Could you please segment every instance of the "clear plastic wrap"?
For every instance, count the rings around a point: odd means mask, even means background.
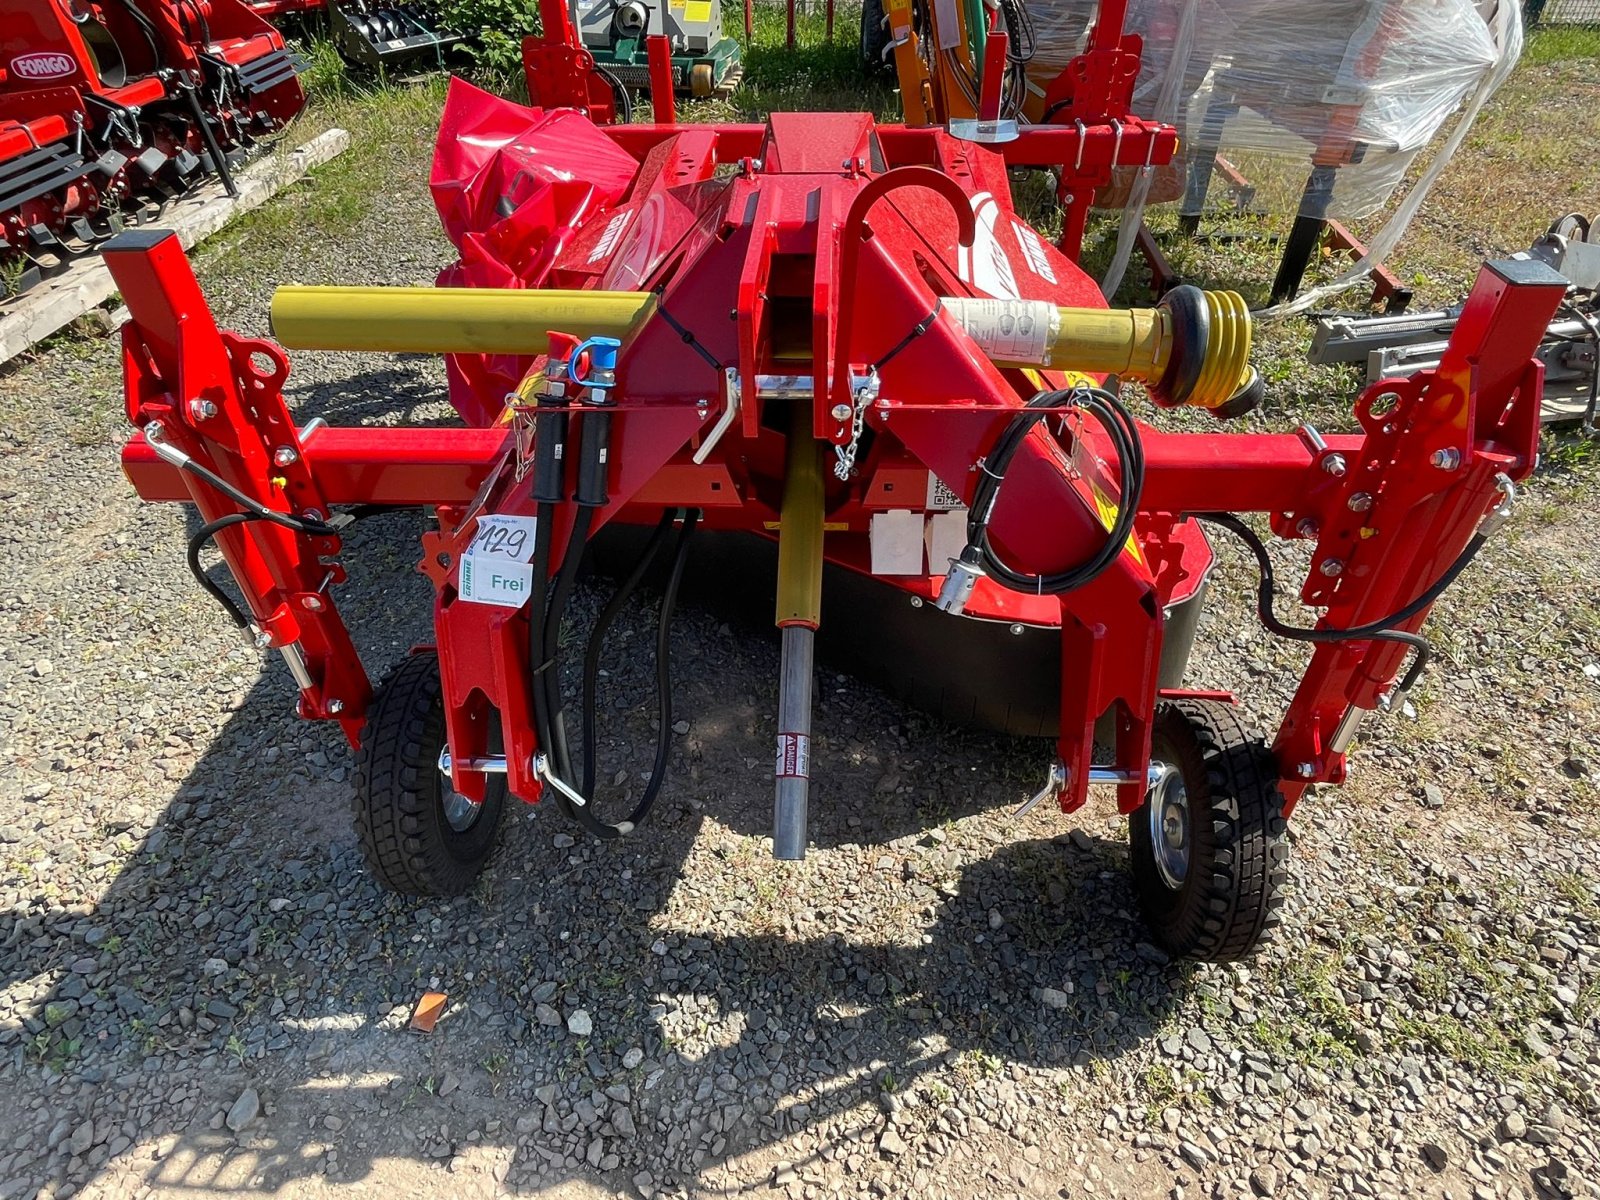
[[[1144,64],[1136,85],[1134,108],[1138,115],[1171,119],[1184,138],[1185,212],[1201,212],[1207,181],[1220,190],[1221,180],[1187,168],[1208,153],[1219,151],[1251,179],[1259,206],[1278,213],[1327,205],[1324,215],[1345,221],[1381,210],[1417,155],[1501,59],[1502,50],[1473,0],[1131,0],[1126,29],[1145,38]],[[1029,0],[1039,42],[1029,77],[1042,88],[1081,47],[1096,6],[1090,0]],[[1301,193],[1313,161],[1336,168],[1331,197],[1317,196],[1302,207]],[[1151,202],[1169,199],[1178,176],[1169,174],[1168,186],[1155,188]],[[1158,114],[1158,99],[1175,91],[1177,111]]]

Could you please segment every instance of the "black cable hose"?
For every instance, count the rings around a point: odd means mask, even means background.
[[[182,461],[181,468],[197,476],[259,518],[307,536],[335,536],[340,532],[338,528],[326,522],[279,512],[270,509],[192,458]],[[364,505],[356,508],[355,512],[370,509],[382,510],[385,506]]]
[[[583,738],[582,749],[581,791],[586,797],[594,794],[597,770],[596,730],[597,688],[599,664],[605,638],[611,626],[635,590],[664,544],[676,520],[677,511],[669,509],[663,515],[629,574],[622,582],[598,617],[589,635],[584,661],[582,691]]]
[[[559,638],[565,611],[576,583],[593,520],[594,508],[578,505],[562,563],[544,619],[543,639],[546,665],[546,688],[550,742],[545,744],[552,770],[568,782],[574,778],[564,716],[564,701],[559,674]]]
[[[258,510],[228,514],[204,525],[189,539],[186,556],[188,566],[197,583],[220,604],[236,626],[246,628],[252,623],[241,607],[218,585],[209,578],[200,562],[200,554],[205,545],[213,539],[218,532],[231,526],[253,522],[267,522],[281,525],[312,536],[324,536],[338,533],[338,527],[326,526],[327,534],[323,534],[320,522],[315,533],[296,526],[291,520],[273,520],[285,516],[274,512],[270,517]],[[342,515],[356,521],[401,507],[372,504],[354,506]]]
[[[1142,443],[1134,420],[1114,394],[1097,387],[1082,386],[1072,389],[1040,393],[1012,420],[983,461],[968,520],[968,546],[963,559],[975,549],[984,571],[1011,590],[1037,594],[1060,594],[1086,585],[1115,563],[1133,532],[1144,481],[1145,464]],[[999,557],[988,537],[988,525],[1010,462],[1035,424],[1057,410],[1070,407],[1080,408],[1095,417],[1117,449],[1121,487],[1117,513],[1104,544],[1085,561],[1065,571],[1050,575],[1033,575],[1014,570]]]
[[[663,596],[657,627],[656,670],[659,724],[651,777],[639,802],[626,821],[615,825],[603,821],[593,813],[592,793],[585,788],[586,804],[578,805],[566,799],[559,788],[549,788],[563,802],[562,809],[590,834],[603,840],[614,840],[638,825],[654,804],[664,782],[666,762],[670,749],[672,719],[670,661],[670,623],[682,577],[690,538],[699,519],[699,510],[689,510],[684,516],[675,548],[672,568]],[[556,705],[561,703],[559,682],[555,677],[559,667],[553,658],[549,665],[550,691]],[[554,599],[546,616],[546,623],[558,629],[565,599],[558,604]],[[593,713],[586,715],[586,727],[593,728]],[[570,780],[570,774],[557,770],[558,778]],[[579,518],[585,513],[592,513],[591,509],[579,509]],[[589,521],[582,520],[585,538]],[[568,561],[573,553],[569,544]],[[560,596],[560,580],[556,592]]]
[[[1362,640],[1384,640],[1403,644],[1415,650],[1411,665],[1399,685],[1399,692],[1408,692],[1420,678],[1433,654],[1431,644],[1421,635],[1392,628],[1415,617],[1433,603],[1473,560],[1488,538],[1483,534],[1475,534],[1457,558],[1436,581],[1411,602],[1384,618],[1344,629],[1297,627],[1278,620],[1273,610],[1277,588],[1270,556],[1263,541],[1244,521],[1230,513],[1192,513],[1194,518],[1229,530],[1245,543],[1256,560],[1259,570],[1257,609],[1259,620],[1269,632],[1287,639],[1323,644]]]
[[[202,526],[189,540],[187,550],[187,564],[197,583],[221,605],[235,625],[241,628],[248,628],[250,621],[241,608],[222,588],[209,578],[200,562],[200,552],[217,532],[234,525],[267,519],[256,512],[240,512],[226,515]]]

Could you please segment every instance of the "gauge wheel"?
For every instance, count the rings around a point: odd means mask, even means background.
[[[690,82],[691,94],[697,98],[706,98],[711,96],[715,89],[715,79],[712,63],[696,63],[691,67],[690,76]]]
[[[469,890],[493,849],[506,795],[504,776],[491,776],[481,804],[455,791],[437,764],[447,745],[438,659],[432,652],[413,655],[400,664],[376,693],[363,731],[355,776],[354,822],[367,864],[378,880],[393,891],[413,896],[455,896]]]
[[[1137,898],[1156,944],[1174,956],[1223,963],[1252,955],[1278,925],[1286,892],[1288,845],[1275,759],[1261,739],[1248,732],[1234,707],[1215,700],[1166,701],[1159,707],[1152,735],[1152,760],[1167,768],[1130,819],[1131,865]]]

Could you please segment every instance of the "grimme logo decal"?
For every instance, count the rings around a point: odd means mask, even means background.
[[[11,71],[24,80],[43,80],[59,78],[72,75],[76,68],[73,58],[67,54],[56,52],[35,52],[12,58]]]

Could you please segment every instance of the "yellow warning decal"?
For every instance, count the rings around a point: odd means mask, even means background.
[[[1100,521],[1108,531],[1113,527],[1119,510],[1116,502],[1093,480],[1088,481]],[[1125,545],[1125,551],[1139,563],[1144,564],[1144,560],[1134,532],[1130,534]]]
[[[1080,386],[1095,387],[1100,386],[1100,381],[1089,375],[1080,372],[1068,370],[1061,373],[1063,377],[1063,387],[1070,388]],[[1034,387],[1040,390],[1045,390],[1051,386],[1044,379],[1040,372],[1032,368],[1025,368],[1022,373]]]
[[[514,394],[521,405],[531,405],[536,404],[542,389],[545,374],[542,367],[536,367],[528,372],[518,384]],[[500,422],[509,422],[515,414],[512,405],[508,404],[502,409],[499,419]]]
[[[683,7],[685,20],[691,22],[707,22],[711,19],[712,5],[711,0],[687,0]]]

